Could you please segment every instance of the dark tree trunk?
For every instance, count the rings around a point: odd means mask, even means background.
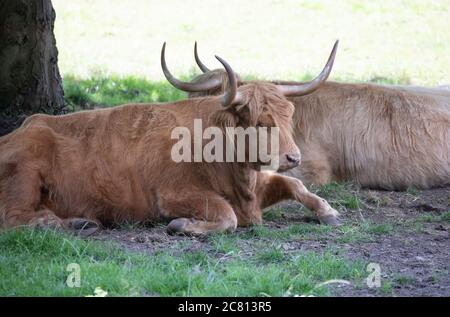
[[[19,126],[26,117],[34,113],[40,113],[57,114],[63,111],[64,103],[62,83],[57,64],[57,52],[55,38],[53,32],[55,13],[50,0],[0,0],[0,136],[8,133]]]

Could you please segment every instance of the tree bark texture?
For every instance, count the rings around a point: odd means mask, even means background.
[[[18,127],[27,116],[36,113],[58,114],[63,112],[64,100],[62,82],[57,63],[58,52],[56,46],[56,41],[53,33],[55,13],[50,0],[0,0],[0,136],[8,133]]]

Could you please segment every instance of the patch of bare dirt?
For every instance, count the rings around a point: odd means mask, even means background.
[[[430,190],[399,192],[353,189],[348,189],[348,193],[357,196],[359,201],[359,210],[340,208],[342,222],[346,225],[364,222],[375,224],[389,224],[391,231],[378,234],[373,234],[369,240],[358,240],[347,242],[339,241],[339,234],[334,230],[316,239],[312,236],[301,240],[283,241],[281,246],[285,252],[298,252],[311,250],[319,252],[330,248],[350,260],[361,260],[367,263],[376,263],[380,265],[382,288],[368,288],[362,280],[360,284],[342,285],[330,285],[331,292],[337,296],[450,296],[450,223],[448,219],[450,208],[450,187]],[[129,229],[124,228],[105,230],[95,235],[94,239],[116,242],[126,249],[150,253],[160,250],[172,250],[176,252],[186,252],[198,250],[211,251],[211,246],[208,237],[195,237],[173,236],[167,234],[163,225],[147,228],[140,227]],[[276,209],[281,212],[277,217],[265,222],[264,226],[275,229],[282,229],[294,223],[316,223],[315,219],[308,213],[298,212],[301,208],[301,204],[289,202],[279,205]],[[244,254],[252,254],[251,239],[240,239],[236,242]],[[252,228],[239,228],[235,234],[248,233]],[[333,203],[333,197],[329,197],[329,201]]]
[[[385,236],[374,242],[363,243],[356,245],[348,245],[344,247],[346,256],[352,259],[359,258],[371,263],[379,263],[381,270],[381,280],[389,284],[389,288],[385,294],[376,289],[370,289],[364,285],[357,287],[348,287],[336,291],[336,295],[347,296],[369,296],[384,295],[405,296],[450,296],[450,242],[447,228],[445,234],[439,231],[422,234],[397,234]]]

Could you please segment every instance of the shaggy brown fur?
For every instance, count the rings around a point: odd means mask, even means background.
[[[295,166],[286,161],[286,155],[300,153],[290,134],[294,107],[277,90],[275,85],[256,82],[238,88],[243,100],[237,107],[225,109],[221,106],[218,97],[206,97],[165,104],[136,104],[59,116],[35,115],[27,119],[19,129],[0,139],[0,225],[7,228],[22,225],[37,225],[63,227],[77,229],[97,223],[107,224],[125,220],[132,221],[156,221],[161,218],[173,219],[168,226],[170,231],[189,233],[205,233],[219,231],[234,230],[238,224],[243,226],[261,222],[261,208],[285,198],[297,199],[316,212],[321,221],[333,224],[337,222],[337,213],[324,201],[307,191],[298,180],[256,171],[260,167],[249,163],[175,163],[170,156],[172,146],[177,141],[170,138],[172,129],[179,126],[188,127],[192,132],[194,119],[203,119],[203,129],[209,126],[250,126],[265,125],[268,120],[271,125],[280,127],[280,153],[281,170]],[[281,187],[285,188],[282,194],[278,193]]]
[[[322,184],[334,181],[353,181],[364,187],[397,190],[403,190],[409,187],[428,188],[450,184],[450,93],[449,89],[399,86],[386,86],[370,84],[349,84],[330,82],[325,82],[316,92],[305,96],[289,98],[295,106],[294,123],[294,139],[302,154],[302,164],[286,173],[301,179],[307,183]],[[223,70],[216,70],[198,76],[195,81],[200,82],[211,76],[225,77]],[[198,96],[203,93],[189,94],[189,97]],[[215,94],[221,94],[224,90],[216,90]]]
[[[365,187],[395,190],[403,190],[411,186],[419,188],[429,188],[450,184],[450,92],[438,89],[415,87],[393,87],[368,84],[345,84],[328,82],[313,94],[292,100],[296,106],[294,117],[295,140],[303,154],[303,162],[301,167],[289,173],[312,183],[322,184],[332,181],[343,181],[352,180]]]

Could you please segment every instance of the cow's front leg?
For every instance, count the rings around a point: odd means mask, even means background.
[[[237,218],[232,208],[228,202],[216,194],[212,193],[185,193],[175,192],[168,195],[161,195],[159,205],[163,216],[172,220],[167,227],[168,233],[201,234],[206,234],[216,232],[231,232],[235,230],[237,226]]]
[[[339,213],[329,205],[327,201],[308,191],[307,189],[299,179],[281,175],[262,172],[258,174],[257,195],[261,208],[265,208],[281,201],[290,199],[299,201],[301,203],[307,208],[314,212],[321,223],[331,225],[339,225]]]

